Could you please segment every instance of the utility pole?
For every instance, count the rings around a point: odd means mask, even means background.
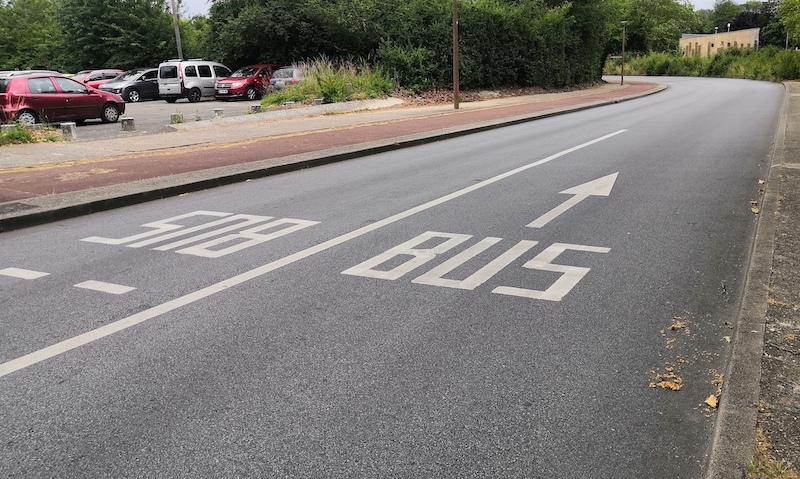
[[[620,85],[624,85],[624,79],[625,57],[625,45],[626,29],[626,25],[627,21],[621,21],[622,29],[622,39],[621,68],[621,80]]]
[[[171,2],[173,17],[174,26],[176,41],[177,48],[178,58],[182,59],[183,58],[179,26],[177,5],[176,4],[176,0],[171,0]]]
[[[453,52],[453,77],[454,109],[459,109],[459,70],[458,47],[458,0],[453,0],[452,4]]]

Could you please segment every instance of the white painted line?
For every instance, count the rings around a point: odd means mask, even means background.
[[[609,196],[619,173],[615,173],[560,192],[560,194],[570,194],[574,196],[551,210],[526,226],[533,228],[541,228],[554,219],[590,196]]]
[[[491,178],[371,224],[285,257],[183,296],[101,327],[7,362],[0,364],[0,377],[27,367],[105,337],[199,300],[210,296],[331,248],[449,201],[527,170],[546,163],[578,150],[613,137],[627,131],[623,129],[557,153],[548,157]]]
[[[0,275],[1,275],[23,279],[30,280],[37,279],[49,275],[48,273],[16,268],[10,267],[0,270]]]
[[[93,280],[89,280],[74,285],[74,287],[102,292],[112,294],[120,295],[134,290],[137,288],[127,286]]]

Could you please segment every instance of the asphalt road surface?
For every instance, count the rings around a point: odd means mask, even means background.
[[[758,198],[783,94],[782,85],[726,79],[663,79],[671,88],[655,96],[511,127],[7,233],[0,240],[0,477],[361,477],[701,478],[715,413],[703,401],[717,392],[741,291],[756,219],[749,202]]]
[[[191,103],[184,99],[180,99],[176,102],[171,104],[163,100],[155,100],[132,103],[126,103],[125,116],[134,119],[137,133],[142,135],[163,132],[165,128],[170,125],[172,113],[181,113],[185,122],[192,122],[198,120],[208,120],[214,118],[214,109],[222,109],[225,116],[230,117],[248,114],[250,110],[250,105],[259,105],[260,101],[217,101],[213,98],[203,98],[201,102]],[[98,119],[88,121],[77,127],[77,141],[88,141],[100,139],[123,137],[120,122],[105,124]],[[127,131],[125,135],[131,135]]]

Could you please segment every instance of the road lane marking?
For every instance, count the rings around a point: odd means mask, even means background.
[[[449,194],[355,230],[225,280],[140,312],[93,330],[41,349],[7,362],[0,364],[0,377],[4,376],[90,343],[210,296],[326,250],[437,206],[530,169],[544,164],[571,153],[613,137],[628,130],[622,129],[557,153],[545,158],[509,171]]]
[[[31,280],[40,278],[49,275],[49,273],[40,272],[36,271],[11,267],[0,270],[0,275],[12,277],[20,279]]]
[[[93,280],[89,280],[73,285],[74,287],[102,292],[111,294],[120,295],[134,290],[137,288],[127,286]]]
[[[560,192],[560,194],[570,194],[574,196],[533,221],[526,227],[537,228],[541,228],[560,215],[590,196],[609,196],[619,173],[615,173]]]

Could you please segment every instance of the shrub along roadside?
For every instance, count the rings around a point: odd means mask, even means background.
[[[778,49],[773,46],[758,51],[747,49],[727,49],[712,57],[687,57],[671,54],[655,53],[644,57],[626,58],[625,75],[672,76],[685,76],[739,78],[773,81],[800,80],[800,51]],[[616,59],[605,62],[604,75],[619,75],[621,71],[621,60]]]
[[[396,88],[395,84],[380,67],[372,67],[361,61],[333,61],[326,58],[320,58],[311,62],[298,65],[301,70],[304,80],[295,85],[271,92],[262,99],[262,104],[266,106],[281,105],[287,102],[309,103],[316,99],[321,98],[324,103],[328,103],[384,97],[388,95]]]
[[[36,142],[47,141],[53,142],[62,140],[61,136],[54,130],[50,129],[40,130],[31,130],[15,122],[12,128],[0,130],[0,146],[12,144],[32,143]]]

